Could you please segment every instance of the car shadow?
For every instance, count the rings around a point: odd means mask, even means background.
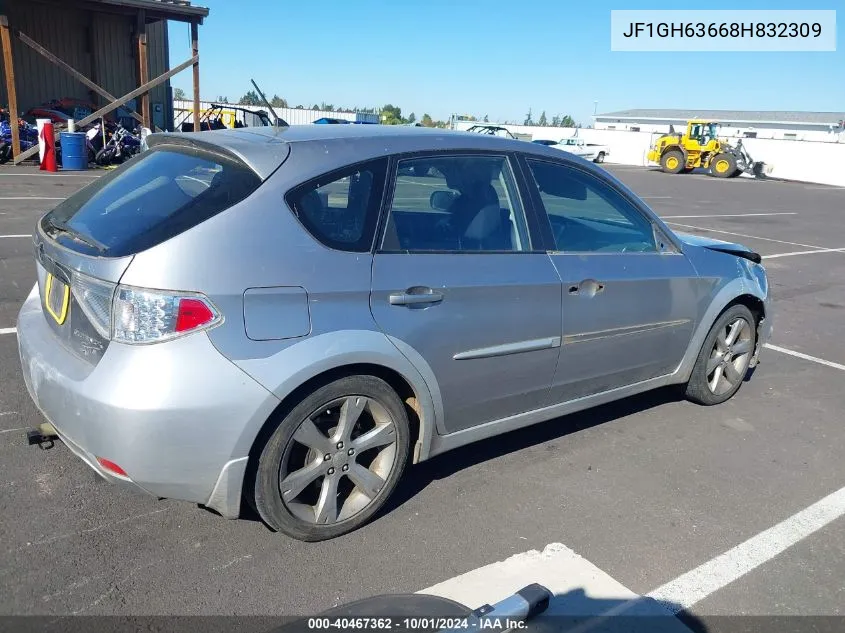
[[[682,606],[672,602],[656,600],[650,597],[624,598],[598,598],[589,596],[583,588],[578,588],[553,596],[546,611],[530,622],[526,630],[532,633],[558,633],[562,631],[600,633],[707,633],[707,628],[700,619],[684,611]]]
[[[418,494],[434,481],[447,478],[463,470],[500,457],[576,433],[626,416],[645,411],[664,404],[683,400],[683,391],[676,386],[668,386],[641,394],[516,430],[467,445],[408,468],[396,489],[379,514],[390,513]]]

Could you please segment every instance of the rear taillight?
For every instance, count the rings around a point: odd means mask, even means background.
[[[206,298],[193,294],[176,294],[130,287],[119,286],[114,298],[113,313],[112,340],[130,343],[150,343],[165,340],[214,325],[221,319],[220,315]]]
[[[74,274],[71,285],[72,292],[78,304],[86,315],[92,325],[103,338],[110,339],[111,329],[111,314],[113,298],[116,288],[115,284],[78,274]]]
[[[222,320],[222,316],[207,298],[197,293],[168,292],[113,284],[75,273],[72,282],[72,291],[79,305],[93,326],[103,338],[120,342],[142,344],[158,342],[214,326]]]

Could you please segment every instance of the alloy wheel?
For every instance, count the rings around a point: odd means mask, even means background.
[[[329,402],[307,416],[296,429],[282,459],[279,477],[279,489],[283,503],[293,515],[305,522],[320,525],[328,525],[349,519],[369,506],[382,490],[395,465],[397,450],[396,423],[385,407],[375,399],[357,395],[349,395]]]
[[[751,324],[744,318],[738,317],[719,331],[706,366],[706,377],[709,389],[714,395],[721,395],[728,392],[742,381],[748,368],[753,350],[752,331]]]

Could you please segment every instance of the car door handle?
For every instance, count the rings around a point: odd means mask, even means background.
[[[443,293],[436,292],[430,289],[423,289],[422,291],[410,292],[393,293],[389,295],[389,301],[391,305],[397,305],[401,306],[412,305],[420,305],[438,303],[444,299]]]
[[[570,295],[579,295],[591,297],[599,293],[603,292],[605,288],[605,284],[592,279],[586,279],[575,285],[571,285],[568,290]]]

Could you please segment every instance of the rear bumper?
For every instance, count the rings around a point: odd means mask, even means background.
[[[41,309],[38,293],[34,289],[20,311],[17,327],[19,351],[24,379],[31,398],[71,451],[107,480],[120,485],[137,488],[155,496],[185,500],[208,505],[227,517],[237,517],[246,455],[235,454],[244,429],[260,418],[265,421],[280,401],[216,351],[206,335],[200,333],[160,344],[137,346],[111,343],[96,367],[74,355],[58,342]],[[126,478],[111,473],[99,465],[97,457],[109,459],[128,473]]]

